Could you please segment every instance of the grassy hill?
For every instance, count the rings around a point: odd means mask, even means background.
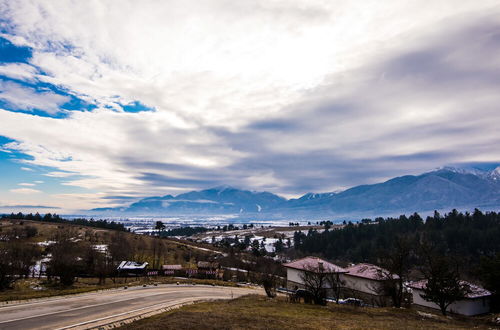
[[[413,310],[388,308],[366,308],[332,304],[324,307],[312,305],[287,303],[284,299],[270,299],[260,296],[246,296],[234,300],[209,302],[185,306],[179,309],[164,313],[120,327],[120,329],[138,330],[161,329],[321,329],[454,329],[496,329],[493,325],[487,324],[485,319],[477,318],[454,318],[418,312]]]
[[[4,250],[13,244],[21,246],[20,251],[34,245],[38,245],[41,255],[36,259],[39,260],[50,255],[50,242],[57,239],[57,234],[63,232],[79,243],[76,252],[77,256],[84,259],[89,250],[84,248],[91,246],[109,246],[114,244],[117,251],[122,246],[128,250],[128,254],[118,257],[117,262],[124,259],[145,262],[158,267],[163,264],[181,264],[187,266],[196,264],[196,260],[204,260],[212,255],[210,251],[201,250],[177,241],[113,230],[63,223],[10,219],[0,219],[0,250]],[[118,287],[125,285],[136,285],[158,283],[171,283],[176,281],[170,278],[115,278],[110,275],[102,282],[97,278],[88,275],[83,277],[77,277],[77,281],[70,286],[62,286],[56,281],[49,281],[45,278],[18,278],[7,288],[0,291],[0,301],[5,301],[37,298],[65,294],[72,294]],[[108,255],[113,253],[112,249]],[[89,269],[88,274],[92,274]],[[116,246],[117,241],[120,245]]]

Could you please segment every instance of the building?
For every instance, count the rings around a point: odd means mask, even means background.
[[[387,281],[400,278],[396,275],[390,274],[390,272],[376,265],[365,263],[359,263],[346,268],[346,272],[340,275],[343,287],[342,292],[344,297],[352,297],[360,299],[369,304],[376,306],[386,306],[392,304],[391,297],[387,295],[385,288],[386,282]]]
[[[164,275],[168,275],[175,276],[177,275],[180,276],[183,270],[182,266],[178,264],[169,264],[167,265],[162,265],[162,270]]]
[[[218,262],[202,261],[198,261],[197,264],[197,271],[198,277],[203,278],[220,278],[222,277],[222,273],[220,265]]]
[[[118,273],[121,275],[145,275],[146,273],[148,262],[140,263],[132,261],[122,261],[117,268]]]
[[[491,292],[471,283],[464,281],[462,281],[469,289],[464,299],[454,302],[448,307],[448,311],[452,313],[469,316],[488,313],[490,310],[490,302]],[[410,283],[409,286],[412,290],[413,304],[418,307],[430,308],[439,310],[440,309],[438,305],[432,302],[426,301],[421,297],[424,293],[423,289],[428,285],[426,280],[419,281]]]
[[[304,288],[304,283],[303,279],[306,272],[319,273],[334,274],[339,275],[347,272],[347,270],[341,267],[319,258],[310,256],[304,258],[293,261],[292,262],[283,264],[287,271],[287,288],[291,290],[295,290],[300,288]],[[325,288],[331,297],[331,292],[327,289],[332,289],[331,288],[329,283],[325,283]]]

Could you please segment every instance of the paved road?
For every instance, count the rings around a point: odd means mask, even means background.
[[[0,329],[56,329],[77,327],[84,328],[95,324],[90,321],[102,319],[104,322],[114,316],[121,318],[129,317],[135,313],[141,313],[182,302],[187,302],[202,299],[226,299],[252,293],[258,293],[260,291],[246,288],[216,287],[198,285],[194,286],[160,285],[157,287],[133,288],[94,293],[56,299],[43,300],[16,305],[0,307]]]

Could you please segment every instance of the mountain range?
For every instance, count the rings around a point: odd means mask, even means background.
[[[91,212],[121,214],[158,215],[179,214],[235,214],[251,216],[260,216],[296,217],[305,216],[363,215],[371,216],[409,212],[422,212],[435,210],[468,209],[477,207],[491,210],[500,208],[500,166],[491,171],[445,167],[419,175],[408,175],[397,177],[381,183],[357,186],[340,192],[320,193],[308,193],[297,199],[287,199],[268,192],[258,192],[243,190],[228,186],[221,186],[199,191],[194,191],[174,196],[150,197],[142,199],[126,207],[93,209]]]

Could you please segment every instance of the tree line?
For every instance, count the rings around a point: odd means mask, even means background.
[[[331,230],[325,229],[322,233],[312,229],[305,233],[298,231],[294,234],[294,248],[298,253],[319,255],[331,260],[350,262],[366,262],[376,264],[385,268],[390,272],[380,275],[387,277],[385,292],[392,297],[396,306],[400,306],[403,298],[403,282],[418,277],[427,280],[423,298],[436,303],[444,314],[450,304],[465,296],[469,289],[462,279],[467,279],[475,282],[480,281],[484,287],[493,292],[493,305],[499,306],[500,286],[500,231],[500,214],[495,212],[482,212],[476,208],[473,213],[462,213],[455,210],[443,215],[436,212],[424,220],[417,212],[408,217],[404,215],[397,218],[380,218],[355,224],[349,222],[343,228]],[[391,274],[397,274],[397,279],[393,278]]]
[[[1,219],[5,219],[26,220],[46,222],[57,223],[73,224],[83,226],[98,228],[115,230],[124,231],[128,231],[123,224],[114,221],[102,220],[103,219],[95,220],[92,217],[90,220],[83,218],[76,218],[71,220],[63,218],[56,214],[47,213],[42,216],[37,211],[36,215],[31,213],[27,214],[20,212],[16,214],[12,213],[9,215],[4,213],[1,217]]]

